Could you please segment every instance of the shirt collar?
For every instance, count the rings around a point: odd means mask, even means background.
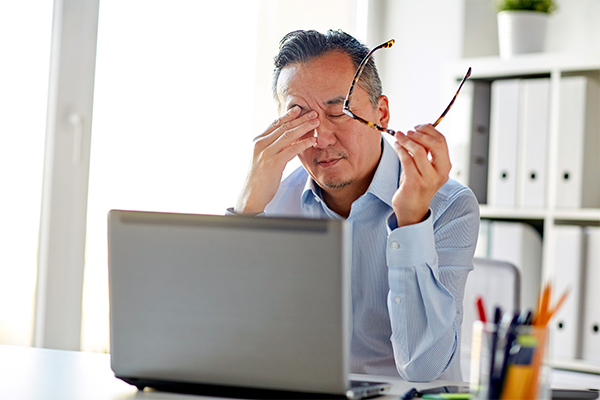
[[[301,207],[303,208],[310,202],[314,201],[322,202],[321,192],[320,188],[308,173],[306,181],[302,194],[301,203]]]
[[[400,165],[398,157],[390,142],[382,136],[382,155],[372,181],[366,192],[378,198],[392,209],[392,198],[398,188],[400,172]],[[322,202],[321,188],[316,184],[312,178],[308,175],[302,194],[301,205],[303,207],[313,201]]]
[[[392,200],[393,196],[398,189],[400,172],[400,163],[397,154],[388,140],[382,137],[382,144],[383,149],[381,158],[373,179],[366,193],[370,193],[392,208]]]

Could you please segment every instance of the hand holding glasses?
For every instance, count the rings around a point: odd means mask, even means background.
[[[343,112],[350,117],[380,131],[386,132],[395,137],[396,131],[386,128],[355,115],[350,109],[350,103],[355,86],[359,80],[365,66],[374,52],[379,49],[392,47],[395,41],[392,39],[372,49],[363,60],[360,64],[357,70],[345,100],[343,108]],[[431,125],[435,128],[444,118],[454,103],[466,79],[470,77],[471,73],[471,69],[470,66],[467,72],[460,84],[457,91],[449,104],[438,119]]]

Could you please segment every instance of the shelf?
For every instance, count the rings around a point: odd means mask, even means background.
[[[543,73],[584,71],[589,70],[600,70],[600,52],[591,52],[589,53],[540,53],[517,55],[512,58],[508,61],[503,60],[498,57],[483,57],[462,59],[452,64],[449,71],[453,75],[458,79],[460,79],[468,67],[472,67],[472,79],[488,79],[500,77],[518,76],[525,75],[535,75]]]
[[[549,365],[553,368],[556,369],[572,371],[596,374],[600,375],[600,363],[595,363],[588,361],[578,359],[574,360],[564,359],[553,359],[549,361]]]
[[[546,209],[532,208],[523,208],[503,207],[480,205],[480,214],[481,218],[504,219],[527,220],[544,220],[548,213]]]
[[[555,221],[592,222],[600,222],[600,209],[595,208],[573,209],[557,209],[551,210],[544,208],[523,208],[501,207],[480,205],[480,212],[481,218],[499,219],[530,220],[542,220],[549,218]]]
[[[576,221],[593,221],[597,222],[600,221],[600,209],[590,208],[585,209],[579,209],[573,210],[563,209],[565,210],[558,209],[553,212],[553,216],[555,220]]]

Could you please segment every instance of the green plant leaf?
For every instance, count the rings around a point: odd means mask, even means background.
[[[553,0],[496,0],[495,7],[498,12],[503,11],[512,11],[521,10],[532,11],[536,11],[544,13],[549,14],[553,12],[557,9],[557,3]]]

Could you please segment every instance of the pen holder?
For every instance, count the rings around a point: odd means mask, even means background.
[[[473,398],[481,400],[494,399],[502,400],[507,399],[515,400],[524,399],[550,399],[550,391],[548,383],[549,367],[545,361],[548,345],[548,328],[528,325],[521,325],[504,328],[496,324],[477,321],[473,325],[473,330],[471,354],[471,369],[470,390]]]

